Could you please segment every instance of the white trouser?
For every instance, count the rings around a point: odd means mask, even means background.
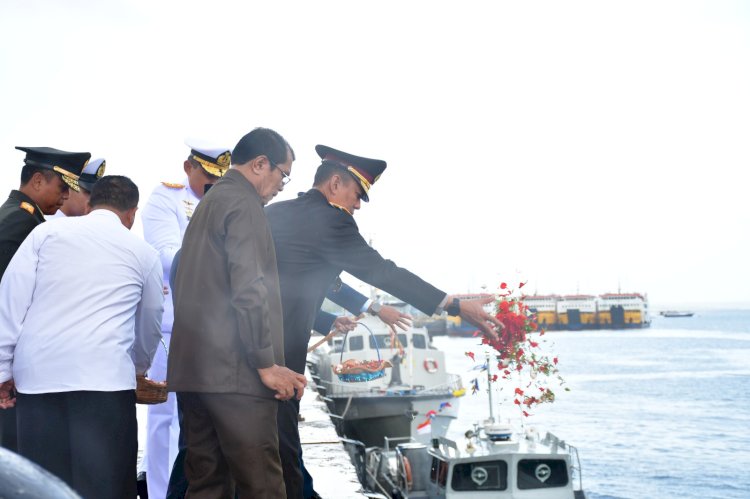
[[[168,398],[165,403],[148,406],[147,422],[146,459],[146,474],[148,490],[148,494],[151,499],[165,499],[169,478],[173,464],[178,452],[179,423],[177,411],[176,398],[174,393],[169,393]],[[167,355],[161,344],[158,349],[151,368],[148,373],[148,377],[156,382],[166,380],[167,368]],[[171,334],[167,332],[162,332],[163,338],[167,346],[169,345]]]

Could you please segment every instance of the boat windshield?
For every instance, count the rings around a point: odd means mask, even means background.
[[[376,334],[374,337],[370,336],[369,341],[369,348],[374,349],[377,341],[377,348],[394,348],[398,346],[393,340],[391,335],[385,334]],[[411,339],[412,347],[419,349],[423,349],[427,348],[426,336],[422,334],[413,334]],[[406,334],[398,334],[398,341],[403,348],[409,346],[408,339]]]
[[[458,491],[487,490],[507,490],[507,463],[503,460],[477,462],[461,463],[454,465],[451,480],[451,489]]]

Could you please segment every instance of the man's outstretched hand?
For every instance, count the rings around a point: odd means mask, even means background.
[[[494,302],[496,298],[490,294],[485,297],[467,300],[460,300],[459,305],[461,318],[480,329],[487,337],[494,339],[498,339],[497,331],[503,329],[502,323],[495,317],[487,312],[484,308],[484,306]],[[452,300],[450,296],[448,302]]]
[[[395,334],[397,333],[395,326],[396,326],[405,331],[413,324],[411,322],[413,318],[408,314],[402,313],[394,307],[383,305],[377,315],[384,323],[388,325],[392,332]]]

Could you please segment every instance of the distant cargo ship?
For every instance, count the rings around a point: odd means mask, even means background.
[[[524,295],[523,300],[531,312],[536,314],[539,327],[548,330],[618,329],[642,328],[651,326],[647,296],[639,293],[608,293],[596,296],[582,294],[570,295]],[[475,327],[461,322],[460,318],[448,317],[447,334],[454,336],[471,336],[476,331]],[[469,298],[476,295],[465,295]]]

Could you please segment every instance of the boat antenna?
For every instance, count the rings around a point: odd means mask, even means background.
[[[491,374],[490,365],[490,353],[485,351],[486,359],[487,371],[488,389],[488,393],[490,421],[491,423],[495,422],[493,410],[491,377],[492,378]]]

